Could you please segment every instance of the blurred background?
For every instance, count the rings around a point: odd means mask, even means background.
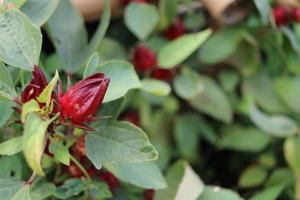
[[[140,89],[130,91],[125,97],[103,105],[100,116],[111,116],[131,122],[145,130],[151,141],[158,151],[159,157],[155,163],[166,176],[169,188],[142,189],[134,186],[144,186],[140,181],[129,177],[134,177],[135,171],[124,167],[121,175],[110,169],[115,179],[110,183],[106,175],[103,179],[113,188],[117,186],[114,199],[177,200],[239,200],[243,199],[258,200],[300,200],[300,140],[299,136],[300,112],[300,0],[110,0],[112,17],[106,33],[101,42],[94,41],[93,35],[102,33],[99,26],[108,23],[109,16],[102,0],[72,0],[70,4],[60,2],[49,19],[44,21],[33,21],[43,28],[43,42],[40,66],[45,70],[48,77],[57,69],[61,72],[66,72],[73,81],[81,79],[83,71],[76,59],[81,54],[82,46],[89,41],[97,43],[96,54],[88,61],[91,66],[95,60],[97,66],[111,60],[127,61],[131,63],[143,84]],[[66,174],[76,177],[73,167],[66,167]],[[24,72],[24,83],[28,82],[31,77],[30,73]],[[185,185],[189,190],[180,191],[180,185]],[[71,152],[75,152],[80,142],[73,146]],[[20,10],[27,14],[26,3]],[[61,75],[64,85],[67,81],[67,76]],[[100,123],[106,123],[108,119],[103,119]],[[100,125],[93,123],[93,128]]]

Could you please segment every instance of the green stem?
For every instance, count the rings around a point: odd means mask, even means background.
[[[296,179],[295,182],[295,200],[300,200],[300,174],[298,173],[299,174],[295,174]]]
[[[33,172],[31,176],[26,182],[26,184],[31,185],[37,176],[35,172]]]
[[[70,154],[70,158],[73,163],[81,170],[85,177],[89,180],[91,180],[91,178],[83,166],[78,162],[76,158],[71,155]]]

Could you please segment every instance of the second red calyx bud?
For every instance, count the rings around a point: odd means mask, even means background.
[[[287,25],[291,22],[300,22],[300,8],[291,8],[279,6],[278,6],[274,8],[273,8],[272,12],[275,23],[278,27]]]

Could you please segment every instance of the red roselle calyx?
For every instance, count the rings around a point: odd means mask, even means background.
[[[176,69],[156,69],[152,71],[151,76],[152,77],[156,79],[168,82],[172,82],[174,78],[174,77],[176,74]]]
[[[300,22],[300,8],[294,8],[291,13],[291,18],[292,16],[293,21],[298,22]]]
[[[121,119],[132,123],[136,125],[136,126],[140,126],[141,123],[139,122],[141,122],[140,117],[138,112],[134,111],[128,111],[130,112],[126,112],[121,118]]]
[[[290,10],[289,8],[281,7],[275,7],[277,8],[273,8],[273,15],[276,25],[279,26],[287,25],[289,23],[290,15]]]
[[[43,90],[47,85],[48,84],[44,74],[41,69],[37,66],[34,66],[34,70],[32,73],[32,79],[28,85],[26,87],[23,92],[21,96],[21,102],[24,103],[25,103],[31,100],[31,99],[35,99],[41,94]]]
[[[72,150],[71,150],[73,155],[74,155],[80,159],[86,156],[85,143],[85,138],[86,137],[82,136],[79,138],[78,139],[75,144],[72,148]]]
[[[77,83],[72,87],[64,94],[60,94],[59,101],[61,109],[61,119],[64,121],[69,120],[75,125],[82,127],[84,127],[84,123],[92,120],[94,115],[97,111],[101,105],[110,81],[109,79],[105,77],[103,73],[97,73],[82,80]]]
[[[153,200],[154,198],[155,191],[151,189],[147,190],[144,192],[144,199],[147,200]]]
[[[110,172],[106,172],[102,171],[99,175],[101,180],[105,182],[106,182],[109,187],[111,192],[114,193],[116,192],[117,188],[121,187],[120,186],[120,183],[116,177],[111,173]]]
[[[142,44],[135,46],[132,62],[136,69],[141,72],[145,72],[145,71],[153,69],[157,64],[157,59],[155,54],[153,51]]]
[[[79,178],[83,177],[84,175],[82,171],[73,163],[71,163],[68,167],[68,169],[67,167],[69,173],[72,177]]]
[[[178,18],[174,23],[169,26],[167,30],[163,33],[164,37],[169,40],[173,40],[183,35],[184,33],[185,35],[186,29],[184,23],[182,19]]]

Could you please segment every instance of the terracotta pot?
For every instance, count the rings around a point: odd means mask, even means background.
[[[72,4],[79,10],[87,21],[90,21],[97,20],[100,18],[102,11],[104,3],[104,0],[71,0]],[[110,0],[112,15],[113,16],[119,16],[122,12],[122,0]]]
[[[7,6],[8,9],[13,8],[16,6],[12,3],[8,3]],[[4,5],[3,4],[4,0],[0,0],[0,5]],[[0,6],[0,7],[1,7],[2,6]]]
[[[300,5],[300,0],[276,0],[276,4],[289,7],[299,7]]]
[[[85,19],[85,20],[90,21],[97,20],[100,18],[102,11],[104,3],[104,0],[71,0],[72,4],[78,9]],[[111,13],[113,17],[119,16],[121,15],[123,6],[122,5],[122,0],[110,0],[111,8]],[[13,8],[14,6],[14,4],[12,3],[8,3],[8,8]],[[3,4],[3,1],[5,0],[0,0],[0,4]]]
[[[241,21],[242,20],[248,15],[251,10],[252,6],[251,1],[247,0],[201,0],[210,13],[216,20],[222,24],[229,25],[231,25]]]

